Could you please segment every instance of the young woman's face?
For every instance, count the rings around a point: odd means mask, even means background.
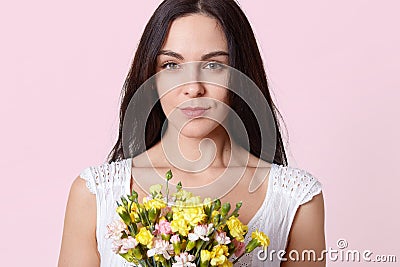
[[[228,90],[224,87],[227,83],[228,68],[222,64],[228,65],[228,50],[226,38],[217,20],[200,14],[195,14],[174,20],[170,28],[163,46],[157,58],[157,73],[156,80],[157,88],[163,110],[169,121],[169,125],[174,127],[182,134],[188,137],[204,137],[211,133],[226,117],[229,111],[228,102]]]

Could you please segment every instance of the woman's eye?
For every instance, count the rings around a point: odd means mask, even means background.
[[[206,69],[217,70],[218,70],[223,68],[223,64],[216,62],[210,62],[206,64],[204,68]]]
[[[171,70],[178,69],[181,67],[179,65],[173,62],[168,62],[164,64],[163,63],[162,68],[165,69]]]

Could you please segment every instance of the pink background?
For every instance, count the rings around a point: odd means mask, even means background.
[[[311,172],[323,183],[326,206],[326,230],[327,246],[335,249],[338,238],[346,238],[350,249],[370,249],[376,254],[393,254],[400,257],[398,241],[399,233],[398,198],[394,195],[399,192],[398,156],[400,129],[397,116],[400,111],[399,98],[400,36],[398,32],[400,4],[396,1],[338,0],[269,1],[239,0],[253,26],[265,60],[272,92],[288,126],[290,137],[291,164]],[[117,133],[119,94],[141,34],[147,21],[160,1],[52,1],[9,1],[0,8],[1,47],[0,51],[1,91],[0,103],[2,130],[0,142],[2,150],[1,222],[0,233],[2,240],[0,249],[2,266],[24,266],[28,263],[38,266],[56,266],[60,247],[65,207],[70,186],[74,178],[87,166],[101,164],[110,150]],[[328,261],[330,266],[351,266],[360,264]]]

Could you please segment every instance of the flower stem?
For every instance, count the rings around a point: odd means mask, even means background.
[[[235,259],[232,263],[234,264],[246,253],[242,253],[239,257]]]

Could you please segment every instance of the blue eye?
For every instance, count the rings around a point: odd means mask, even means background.
[[[173,62],[168,62],[164,64],[161,67],[164,69],[171,70],[178,69],[180,68],[179,64],[177,64]]]
[[[206,69],[215,70],[219,70],[224,68],[223,64],[216,62],[210,62],[206,64],[204,68]]]

